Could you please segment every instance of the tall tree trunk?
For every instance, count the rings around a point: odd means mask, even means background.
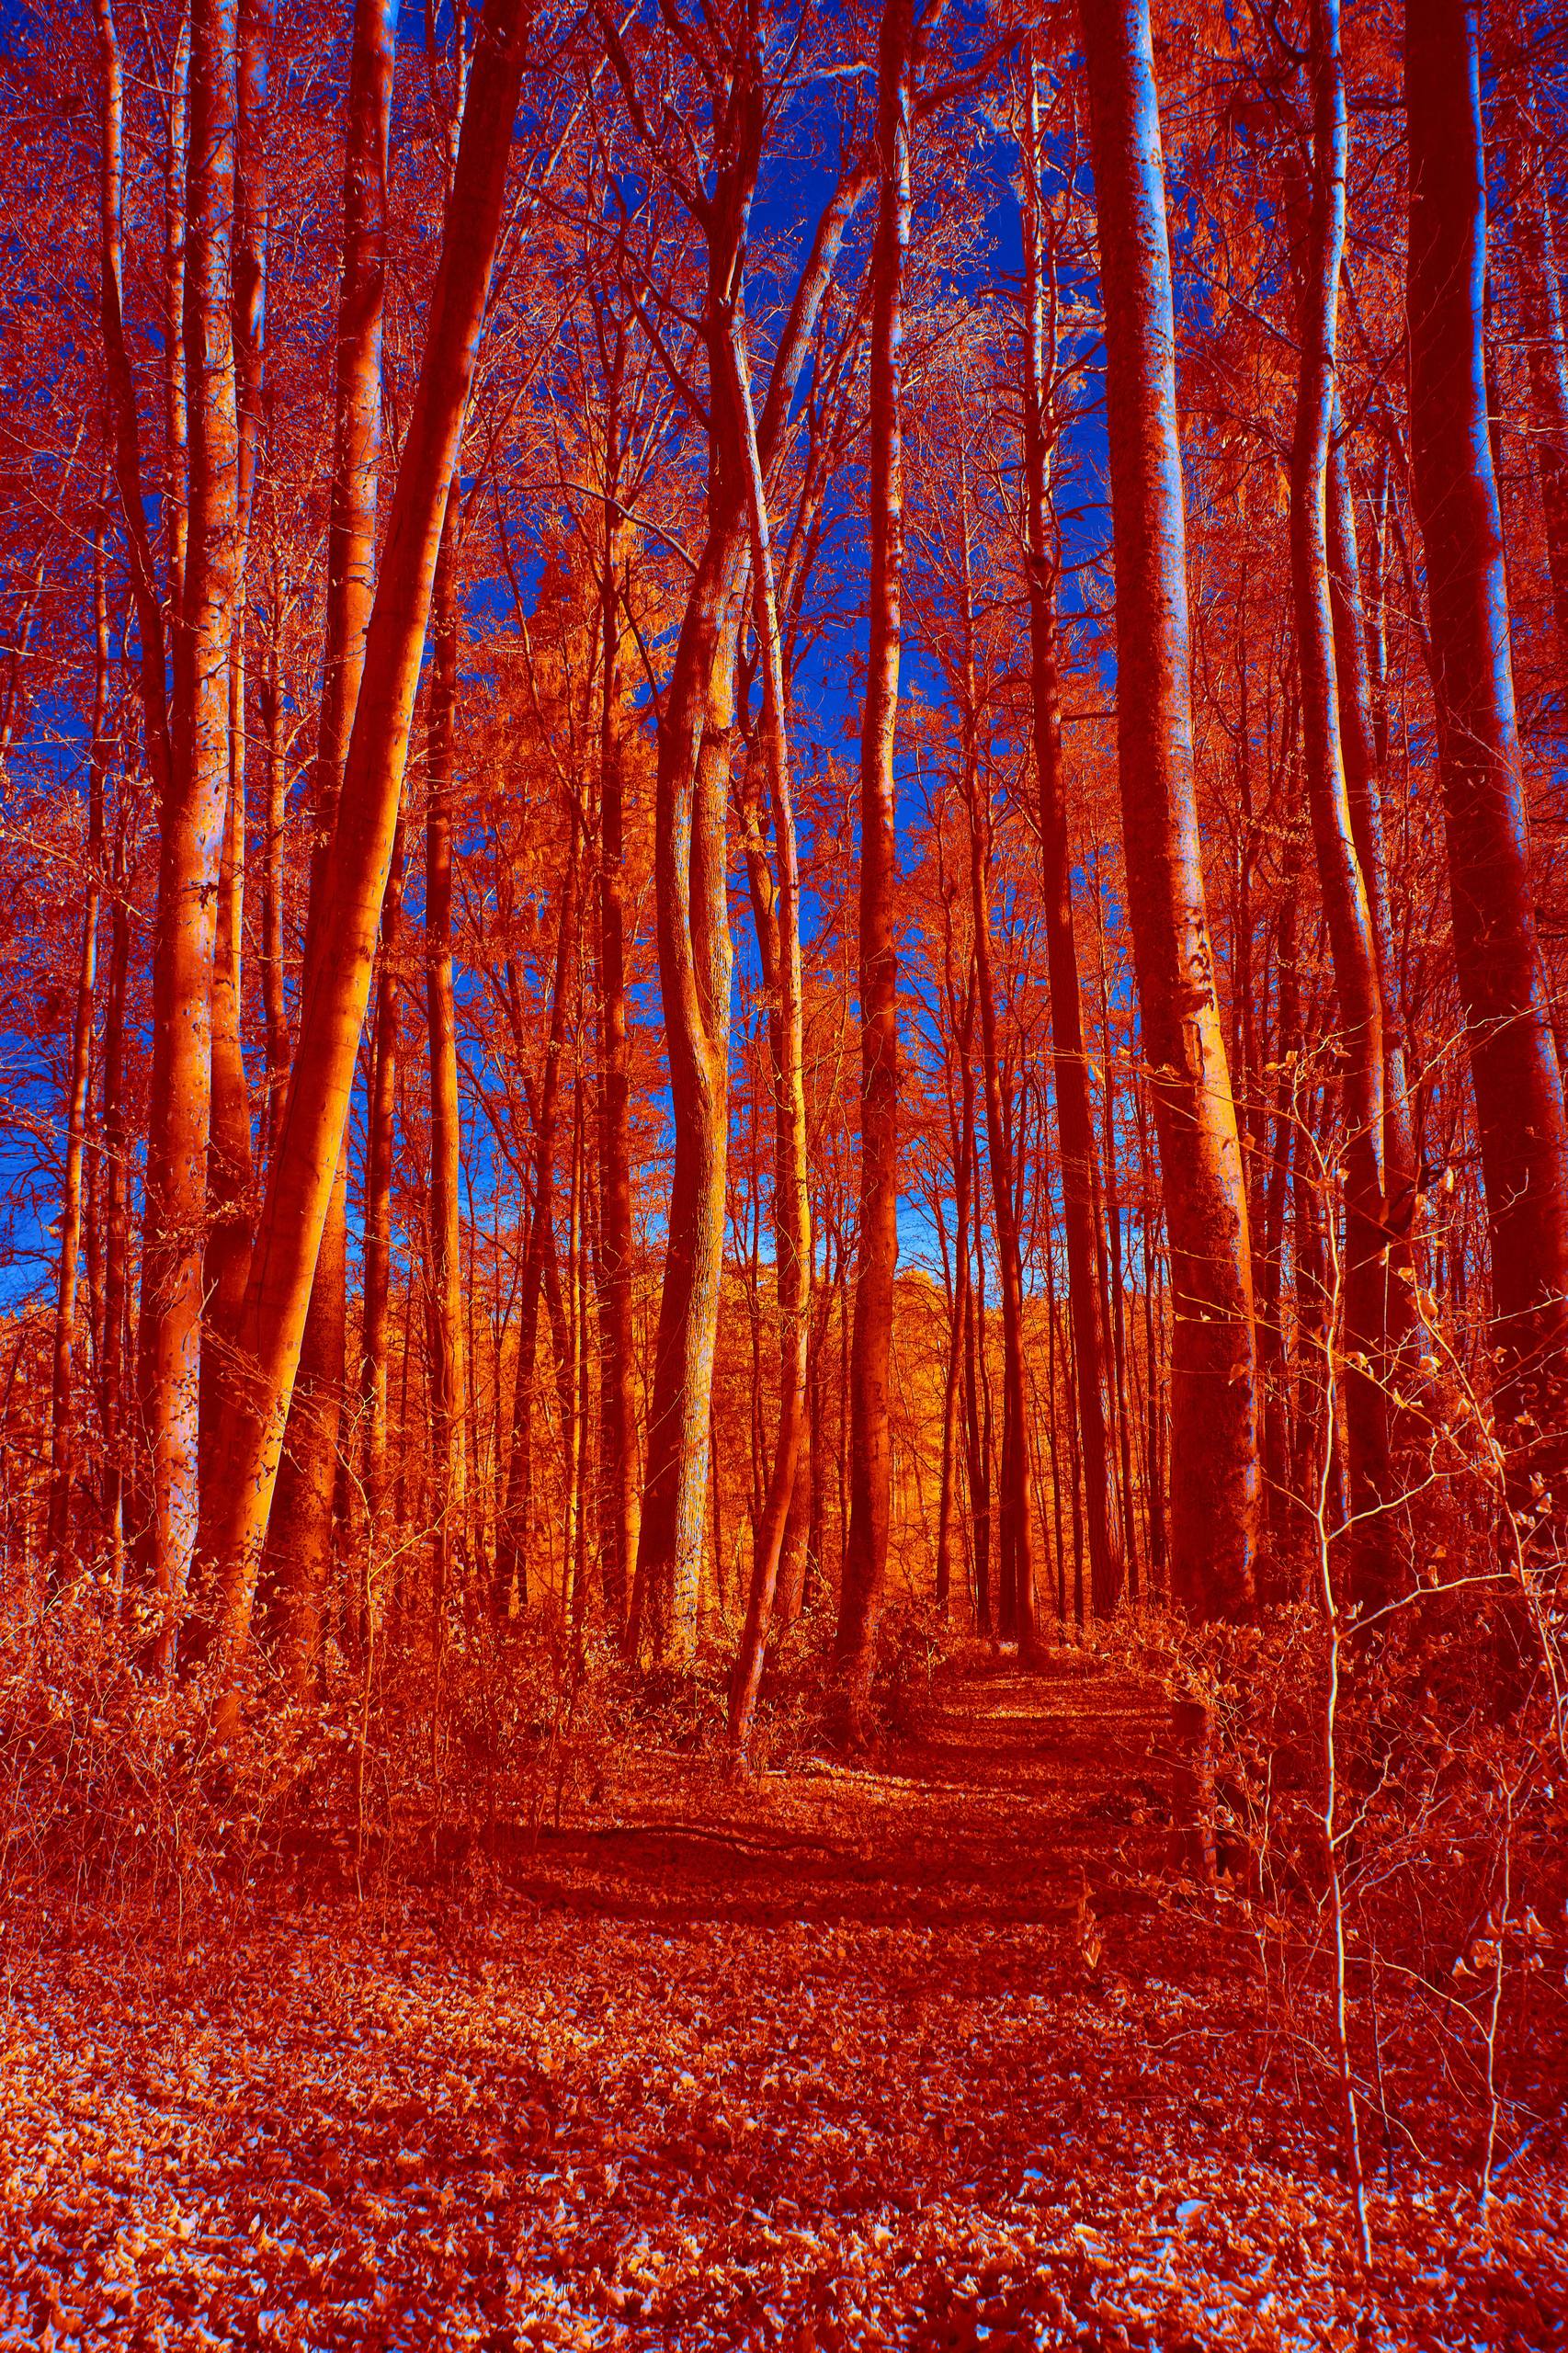
[[[142,1309],[153,1488],[152,1560],[165,1614],[154,1648],[160,1665],[170,1661],[195,1549],[199,1499],[199,1439],[206,1173],[210,1103],[212,991],[217,889],[229,766],[230,661],[241,569],[234,362],[230,287],[237,113],[237,63],[233,0],[192,0],[184,323],[189,458],[189,518],[182,611],[176,640],[174,761],[160,815],[160,869],[153,939],[153,1013]]]
[[[1051,411],[1057,291],[1054,250],[1049,249],[1042,188],[1038,68],[1030,51],[1024,166],[1025,324],[1024,457],[1027,507],[1033,744],[1040,802],[1043,894],[1074,1377],[1094,1607],[1097,1616],[1111,1615],[1122,1597],[1124,1568],[1112,1515],[1106,1417],[1106,1352],[1097,1276],[1096,1148],[1074,926],[1062,722],[1057,596],[1059,563],[1051,482],[1055,432]]]
[[[176,616],[182,610],[187,543],[187,404],[184,335],[187,237],[187,153],[191,32],[190,0],[180,0],[169,64],[169,82],[165,108],[163,278],[165,360],[163,375],[165,441],[164,516],[169,612]]]
[[[780,1370],[779,1418],[762,1518],[756,1533],[746,1617],[730,1693],[729,1729],[733,1748],[744,1755],[750,1734],[799,1466],[806,1404],[809,1334],[808,1298],[812,1250],[804,1070],[804,1020],[800,916],[800,882],[787,730],[786,689],[766,483],[758,453],[744,320],[738,309],[732,315],[732,355],[746,465],[755,618],[763,689],[761,729],[778,863],[772,925],[773,972],[764,974],[771,1000],[768,1026],[775,1120],[775,1252]]]
[[[395,1144],[395,1118],[400,1008],[398,961],[403,892],[404,827],[401,815],[394,836],[381,920],[375,1023],[375,1062],[369,1109],[365,1192],[363,1304],[359,1393],[364,1438],[363,1489],[369,1602],[373,1620],[375,1601],[374,1580],[382,1561],[386,1538],[388,1435],[388,1353],[391,1266],[391,1199]]]
[[[461,1127],[458,1084],[452,949],[452,825],[458,681],[458,617],[456,589],[458,492],[449,499],[435,583],[432,624],[433,654],[428,692],[428,783],[426,894],[426,947],[431,1133],[430,1208],[432,1302],[432,1409],[435,1497],[431,1607],[436,1640],[440,1643],[449,1577],[466,1550],[465,1418],[460,1206]]]
[[[117,1603],[123,1587],[127,1491],[131,1483],[128,1460],[132,1437],[126,1415],[130,1272],[129,1175],[124,1080],[127,989],[131,939],[125,809],[121,801],[110,905],[110,939],[103,1048],[103,1151],[106,1189],[105,1220],[104,1341],[100,1370],[100,1404],[105,1453],[104,1515],[108,1572]]]
[[[210,1552],[222,1575],[222,1716],[233,1716],[259,1563],[315,1269],[341,1153],[386,883],[447,497],[460,441],[494,255],[521,69],[520,0],[488,0],[474,51],[457,175],[429,314],[426,346],[403,448],[381,579],[365,639],[364,664],[313,953],[308,960],[298,1051],[277,1159],[269,1175],[246,1302],[245,1340],[257,1366],[250,1396],[236,1415],[211,1518]]]
[[[1382,801],[1387,756],[1380,739],[1378,685],[1369,654],[1377,635],[1372,616],[1364,608],[1353,493],[1344,432],[1337,423],[1328,462],[1327,538],[1340,727],[1350,827],[1366,895],[1382,1016],[1385,1222],[1395,1236],[1390,1261],[1394,1269],[1414,1264],[1409,1239],[1418,1183],[1403,1027],[1401,1015]],[[1410,1285],[1396,1280],[1389,1290],[1388,1324],[1395,1337],[1415,1316]]]
[[[1301,293],[1300,368],[1291,471],[1290,547],[1307,795],[1337,1000],[1346,1168],[1342,1374],[1346,1402],[1351,1552],[1357,1589],[1369,1603],[1385,1596],[1393,1575],[1392,1529],[1386,1516],[1395,1483],[1390,1445],[1383,1010],[1369,894],[1353,826],[1344,756],[1329,542],[1329,462],[1335,419],[1338,292],[1345,247],[1347,127],[1337,0],[1312,0],[1310,67],[1313,156],[1306,257]],[[1325,1217],[1338,1215],[1332,1198],[1323,1204]]]
[[[1531,1476],[1562,1481],[1568,1430],[1568,1134],[1562,1078],[1548,1017],[1532,907],[1498,495],[1486,426],[1482,323],[1487,222],[1481,141],[1477,0],[1406,0],[1404,50],[1410,155],[1409,315],[1413,487],[1425,548],[1456,956],[1475,1097],[1491,1247],[1498,1420],[1513,1433],[1516,1491],[1528,1497]]]
[[[620,402],[625,341],[618,327],[606,412],[605,494],[602,517],[603,573],[600,584],[601,679],[599,774],[598,952],[600,989],[601,1131],[599,1316],[601,1367],[601,1542],[606,1613],[613,1634],[623,1633],[637,1549],[640,1498],[637,1481],[632,1279],[634,1245],[630,1120],[630,1058],[625,946],[623,728],[621,653],[624,625],[617,574],[624,537],[617,509],[620,490]]]
[[[333,461],[320,724],[312,798],[312,840],[306,926],[304,989],[322,934],[329,858],[363,671],[375,583],[379,472],[381,442],[381,354],[385,277],[386,183],[396,22],[394,0],[357,0],[352,38],[343,197],[344,248],[336,326]],[[334,1176],[301,1346],[297,1392],[281,1462],[269,1549],[281,1596],[286,1654],[302,1699],[315,1687],[323,1593],[333,1552],[333,1518],[347,1371],[347,1160],[342,1154]]]
[[[988,1154],[1002,1304],[1004,1370],[1004,1426],[999,1525],[1001,1570],[1000,1631],[1028,1650],[1034,1644],[1037,1554],[1028,1434],[1027,1388],[1023,1355],[1023,1288],[1011,1134],[1003,1098],[990,919],[991,809],[981,769],[967,468],[960,451],[959,486],[960,515],[959,714],[961,733],[962,781],[969,823],[971,905],[975,998],[979,1008]]]
[[[535,1124],[533,1209],[518,1302],[518,1341],[506,1496],[496,1542],[494,1612],[498,1624],[528,1600],[528,1563],[531,1539],[532,1432],[535,1368],[540,1307],[553,1243],[555,1151],[571,977],[577,949],[577,913],[581,844],[575,805],[568,807],[568,845],[558,904],[557,946],[544,1067],[540,1084]]]
[[[879,46],[877,111],[878,213],[871,258],[869,516],[870,563],[868,665],[860,745],[859,991],[861,1027],[861,1150],[858,1256],[855,1287],[849,1473],[849,1523],[835,1645],[849,1731],[858,1738],[864,1730],[887,1567],[892,1488],[890,1377],[898,1241],[898,1075],[897,962],[892,899],[897,872],[895,745],[901,664],[903,556],[902,366],[903,276],[911,222],[911,126],[915,35],[912,0],[884,0]]]
[[[1174,1322],[1171,1377],[1171,1570],[1175,1597],[1196,1616],[1238,1616],[1252,1609],[1259,1482],[1255,1346],[1244,1176],[1219,1011],[1204,894],[1194,780],[1182,471],[1176,416],[1174,318],[1158,109],[1147,0],[1080,0],[1087,66],[1107,343],[1107,391],[1117,604],[1119,746],[1130,921],[1166,1202]]]
[[[1548,143],[1542,134],[1531,54],[1531,32],[1521,0],[1493,0],[1496,77],[1496,142],[1509,202],[1509,249],[1534,410],[1532,438],[1539,472],[1557,640],[1560,710],[1568,700],[1568,344],[1564,333],[1559,264],[1551,211]]]
[[[67,1126],[53,1340],[50,1505],[47,1552],[50,1576],[58,1580],[65,1574],[72,1552],[72,1509],[74,1467],[74,1378],[77,1283],[82,1231],[82,1177],[94,1024],[108,746],[108,722],[109,631],[105,569],[106,517],[101,501],[93,523],[94,688],[89,748],[89,815],[85,854],[85,904],[67,1098]]]
[[[286,1094],[290,1054],[284,971],[285,835],[287,814],[287,767],[284,743],[281,681],[281,569],[277,546],[273,546],[266,663],[257,690],[265,753],[266,789],[259,966],[264,1019],[266,1086],[265,1155],[269,1164],[274,1153]]]
[[[206,1312],[201,1373],[200,1439],[203,1476],[212,1458],[243,1305],[254,1222],[254,1163],[250,1097],[242,1045],[246,738],[245,577],[262,415],[265,356],[268,192],[265,140],[271,0],[240,0],[233,226],[233,312],[236,420],[236,539],[233,628],[229,649],[226,811],[219,870],[212,991],[211,1111],[207,1172]]]

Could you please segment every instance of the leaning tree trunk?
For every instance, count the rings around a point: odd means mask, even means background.
[[[1054,253],[1046,254],[1037,69],[1031,55],[1028,78],[1025,188],[1024,465],[1027,508],[1033,745],[1040,797],[1043,895],[1073,1347],[1072,1353],[1085,1522],[1095,1613],[1108,1617],[1121,1599],[1125,1574],[1112,1512],[1106,1407],[1106,1344],[1098,1279],[1096,1146],[1074,926],[1062,721],[1057,595],[1059,559],[1051,495],[1053,432],[1050,414],[1057,294]]]
[[[1342,1115],[1346,1129],[1343,1331],[1351,1554],[1358,1590],[1369,1603],[1385,1595],[1393,1575],[1392,1529],[1387,1517],[1395,1486],[1390,1443],[1383,1009],[1369,901],[1352,823],[1343,745],[1329,550],[1328,473],[1335,414],[1338,290],[1345,246],[1347,129],[1337,0],[1313,0],[1311,60],[1313,162],[1306,259],[1301,286],[1299,381],[1291,471],[1290,549],[1307,792],[1338,1006]]]
[[[381,358],[385,282],[386,185],[396,24],[395,0],[358,0],[354,17],[343,191],[344,252],[336,325],[333,468],[320,723],[312,790],[312,838],[305,944],[307,980],[328,891],[326,869],[363,669],[375,582],[381,406]],[[285,1653],[301,1697],[314,1688],[321,1626],[321,1597],[330,1569],[341,1427],[347,1376],[347,1159],[336,1169],[312,1287],[268,1548],[279,1597]]]
[[[344,1138],[395,828],[443,520],[462,432],[496,246],[520,74],[522,0],[488,0],[474,50],[459,161],[417,387],[411,411],[374,604],[312,956],[309,958],[289,1104],[262,1210],[247,1297],[244,1339],[256,1369],[233,1425],[213,1504],[206,1548],[220,1571],[220,1715],[234,1720],[259,1563],[312,1283]]]
[[[1483,341],[1487,216],[1481,133],[1477,0],[1406,0],[1404,55],[1410,153],[1409,325],[1413,493],[1424,543],[1456,957],[1474,1090],[1491,1247],[1498,1420],[1512,1435],[1515,1492],[1529,1499],[1532,1478],[1562,1481],[1568,1437],[1568,1123],[1542,981],[1531,894],[1499,504],[1488,431]]]
[[[877,109],[878,213],[872,250],[869,369],[869,636],[860,745],[859,990],[861,1023],[861,1152],[858,1256],[855,1288],[849,1444],[849,1522],[835,1644],[848,1730],[858,1737],[864,1728],[887,1568],[892,1489],[890,1381],[898,1243],[898,1072],[897,970],[893,900],[897,871],[895,747],[902,646],[903,484],[901,414],[903,274],[911,224],[911,120],[915,29],[912,0],[885,0],[880,38]]]
[[[1088,78],[1107,344],[1106,375],[1117,606],[1119,745],[1129,911],[1165,1199],[1174,1320],[1170,1387],[1170,1563],[1174,1596],[1198,1616],[1239,1616],[1252,1609],[1259,1485],[1256,1359],[1245,1187],[1208,928],[1195,792],[1182,471],[1176,415],[1174,317],[1158,108],[1147,0],[1080,0]]]

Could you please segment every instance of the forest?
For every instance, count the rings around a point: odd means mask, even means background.
[[[6,0],[0,24],[0,2345],[1256,2348],[1568,2346],[1568,18],[1549,0]]]

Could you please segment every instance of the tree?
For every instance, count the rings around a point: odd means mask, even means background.
[[[1194,786],[1185,521],[1174,382],[1175,330],[1157,97],[1147,0],[1082,0],[1106,332],[1106,379],[1116,585],[1118,731],[1128,890],[1144,1054],[1150,1074],[1171,1251],[1170,1558],[1174,1594],[1199,1616],[1241,1616],[1252,1608],[1259,1487],[1256,1376],[1245,1187],[1210,940]]]
[[[1515,1478],[1524,1497],[1562,1478],[1568,1370],[1568,1133],[1562,1084],[1546,1007],[1531,896],[1498,495],[1489,434],[1483,337],[1487,219],[1480,113],[1480,63],[1477,0],[1409,0],[1404,19],[1404,69],[1410,145],[1409,322],[1413,490],[1425,551],[1454,942],[1476,1108],[1490,1242],[1498,1416],[1516,1440]]]

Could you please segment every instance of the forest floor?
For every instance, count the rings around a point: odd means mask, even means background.
[[[1483,2230],[1472,2167],[1371,2143],[1374,2271],[1361,2274],[1338,2147],[1333,2078],[1299,2012],[1282,2016],[1248,1954],[1236,1907],[1201,1898],[1167,1870],[1173,1736],[1157,1688],[1071,1658],[1040,1676],[1006,1668],[949,1686],[881,1769],[768,1773],[745,1784],[648,1763],[552,1829],[519,1837],[491,1902],[303,1899],[258,1910],[243,1927],[153,1945],[13,1919],[0,1958],[0,2346],[642,2347],[1166,2348],[1568,2347],[1568,2200],[1563,2171],[1534,2148],[1504,2174]]]

